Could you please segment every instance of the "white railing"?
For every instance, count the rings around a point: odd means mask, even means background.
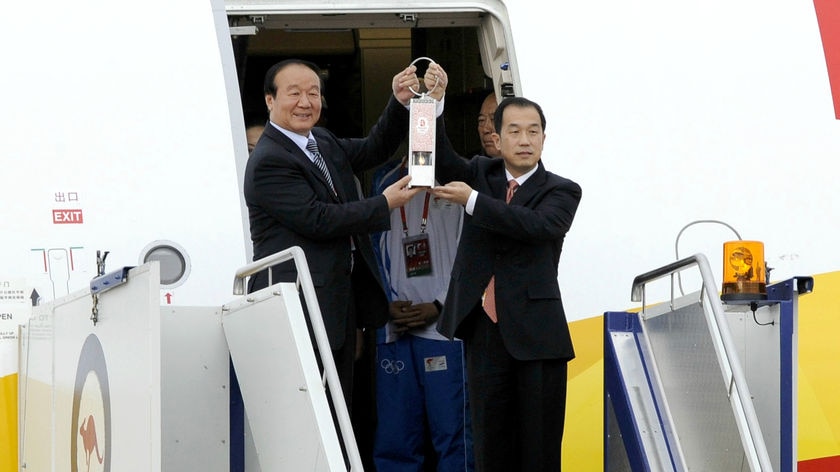
[[[728,324],[725,319],[723,310],[709,263],[703,254],[697,254],[638,276],[634,279],[630,299],[635,302],[642,302],[642,314],[645,314],[645,284],[667,276],[671,277],[671,305],[674,305],[674,274],[696,265],[700,272],[702,280],[702,290],[709,302],[708,306],[711,310],[704,310],[712,337],[712,341],[727,388],[730,402],[750,469],[754,472],[772,472],[772,463],[763,437],[744,373]]]
[[[298,276],[298,285],[304,296],[307,311],[324,371],[324,385],[328,387],[341,433],[341,437],[346,450],[352,471],[362,471],[363,468],[352,425],[330,346],[305,254],[300,247],[295,246],[256,261],[240,268],[235,274],[233,295],[243,295],[245,291],[245,280],[251,275],[279,264],[292,260],[295,264]],[[268,270],[268,286],[272,285],[271,270]]]

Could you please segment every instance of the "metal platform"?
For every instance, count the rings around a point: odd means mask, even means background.
[[[239,269],[235,277],[235,290],[240,290],[247,275],[293,258],[299,273],[299,283],[279,283],[238,298],[221,307],[160,306],[160,274],[158,261],[104,275],[106,282],[33,308],[32,319],[21,328],[19,373],[20,470],[145,470],[150,471],[227,470],[230,459],[229,370],[231,359],[236,368],[249,425],[250,455],[245,457],[245,469],[251,472],[285,470],[323,472],[363,470],[303,251],[294,247]],[[301,294],[312,317],[313,341],[305,319]],[[323,378],[313,345],[322,353]]]
[[[705,256],[699,254],[636,277],[633,286],[633,299],[644,303],[640,313],[610,312],[605,314],[605,403],[605,471],[792,471],[796,469],[796,316],[798,295],[813,290],[813,278],[801,277],[769,286],[767,300],[729,305],[722,305]],[[676,272],[694,267],[700,270],[703,285],[699,291],[648,307],[644,301],[645,284],[669,276],[673,285]]]

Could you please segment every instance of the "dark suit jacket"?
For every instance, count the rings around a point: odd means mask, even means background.
[[[465,337],[464,329],[470,329],[464,321],[479,303],[490,278],[495,274],[496,306],[500,333],[507,351],[516,359],[525,360],[573,358],[574,353],[558,285],[558,264],[565,236],[571,225],[581,197],[581,187],[576,183],[546,171],[541,161],[537,170],[516,192],[510,204],[504,203],[507,185],[503,159],[478,156],[465,163],[454,151],[439,124],[438,133],[436,176],[439,182],[464,181],[479,193],[472,216],[466,215],[446,301],[438,327],[440,332],[447,337]]]
[[[366,138],[340,139],[326,129],[314,128],[312,132],[332,177],[337,195],[333,193],[323,175],[304,152],[291,140],[269,123],[248,161],[244,182],[244,192],[249,214],[251,235],[255,261],[293,246],[300,246],[305,253],[329,339],[333,350],[342,347],[351,301],[355,299],[360,326],[382,326],[388,314],[385,291],[377,271],[368,233],[390,229],[389,208],[383,195],[360,200],[353,174],[378,166],[392,156],[406,135],[408,127],[408,111],[392,96],[382,116]],[[297,274],[292,262],[276,266],[272,273],[272,282],[295,282]],[[268,286],[267,270],[249,279],[249,292]],[[351,236],[356,246],[355,268],[352,272],[353,294],[351,298]]]

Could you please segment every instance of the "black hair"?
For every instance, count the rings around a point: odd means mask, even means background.
[[[275,83],[275,77],[280,71],[291,65],[302,65],[310,69],[315,72],[319,79],[322,91],[324,87],[321,70],[317,65],[311,62],[299,59],[287,59],[273,65],[266,73],[263,86],[264,95],[268,95],[275,96],[277,91]]]
[[[505,108],[509,106],[513,106],[521,108],[533,108],[538,112],[540,119],[543,132],[545,131],[546,121],[542,108],[537,103],[522,97],[507,97],[498,106],[494,115],[494,124],[497,133],[501,133],[502,119]]]

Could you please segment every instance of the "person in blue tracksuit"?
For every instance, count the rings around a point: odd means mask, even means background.
[[[403,211],[397,209],[391,210],[391,227],[389,231],[373,234],[373,246],[381,274],[389,291],[390,321],[377,331],[376,362],[377,424],[374,443],[374,460],[377,470],[384,472],[422,472],[427,462],[425,440],[429,437],[436,455],[437,470],[448,472],[474,470],[474,460],[462,342],[457,339],[450,341],[437,332],[436,325],[441,306],[445,298],[462,223],[464,209],[460,206],[422,191],[406,204]],[[385,164],[374,176],[372,193],[376,194],[406,174],[405,160]]]

